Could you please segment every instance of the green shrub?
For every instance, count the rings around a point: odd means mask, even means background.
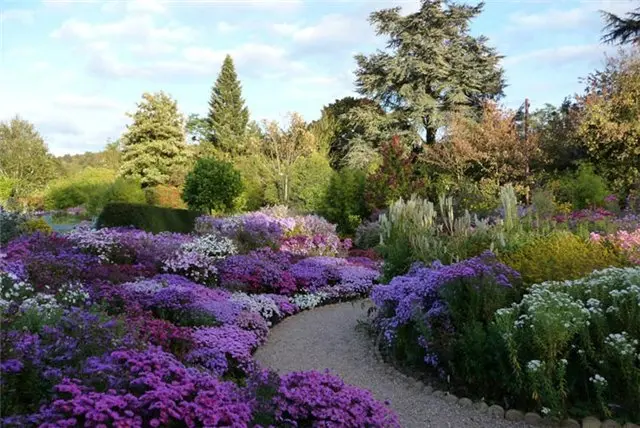
[[[82,206],[90,206],[93,214],[97,214],[104,205],[104,194],[114,182],[116,174],[115,171],[109,169],[88,167],[73,176],[55,180],[48,185],[44,196],[46,208],[60,210],[73,207]]]
[[[14,212],[6,211],[0,208],[0,244],[5,244],[16,236],[20,235],[21,231],[21,225],[26,221],[26,217],[20,213]]]
[[[304,212],[316,212],[320,210],[325,199],[327,190],[333,173],[328,158],[320,153],[314,153],[309,156],[300,158],[293,166],[293,172],[291,180],[290,197],[292,206]]]
[[[500,309],[496,312],[496,324],[508,348],[513,384],[518,386],[519,401],[536,410],[547,408],[553,416],[564,417],[569,411],[578,416],[599,412],[601,417],[615,417],[635,421],[640,420],[640,367],[638,363],[638,344],[640,340],[640,268],[613,268],[595,272],[586,277],[571,281],[549,282],[533,285],[519,303]]]
[[[352,235],[364,217],[365,219],[369,214],[365,204],[364,195],[364,190],[366,178],[365,174],[359,171],[345,168],[340,171],[333,174],[330,180],[323,206],[320,213],[329,221],[337,225],[338,232],[344,235]]]
[[[140,204],[118,203],[109,203],[102,211],[97,220],[96,226],[99,228],[108,227],[131,226],[154,233],[169,232],[190,233],[194,228],[195,219],[204,214],[201,212],[168,208]]]
[[[183,195],[183,199],[191,209],[211,212],[214,210],[225,212],[232,210],[234,206],[234,201],[241,193],[243,189],[242,179],[240,174],[231,163],[218,160],[214,158],[203,158],[198,160],[193,170],[187,175],[184,187]]]
[[[605,197],[611,193],[608,189],[606,181],[601,177],[595,173],[593,166],[586,164],[582,164],[574,174],[563,178],[559,185],[558,195],[563,202],[570,202],[574,209],[582,209],[597,206],[603,206],[605,201]]]
[[[16,181],[10,178],[6,177],[0,177],[0,203],[4,203],[11,197],[14,192],[15,184],[16,186]]]
[[[53,232],[53,230],[49,224],[42,218],[38,217],[39,218],[33,218],[29,219],[22,223],[19,227],[20,231],[25,234],[31,234],[37,232],[45,233],[48,234]]]
[[[111,203],[146,203],[146,198],[145,194],[142,189],[139,181],[121,178],[118,178],[106,189],[102,197],[104,204]]]
[[[595,270],[613,266],[621,266],[625,264],[624,259],[613,249],[602,244],[586,240],[568,231],[557,231],[547,236],[534,238],[514,251],[501,256],[502,261],[521,273],[524,283],[531,284],[551,280],[567,280],[579,278]]]

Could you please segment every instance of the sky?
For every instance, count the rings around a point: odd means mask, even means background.
[[[307,121],[318,118],[322,106],[342,97],[354,94],[355,53],[372,53],[384,46],[385,40],[377,36],[367,20],[371,11],[400,6],[404,14],[418,10],[420,0],[93,0],[0,0],[0,121],[19,115],[34,124],[55,155],[100,151],[108,141],[118,139],[130,121],[125,113],[134,111],[143,92],[165,91],[177,100],[181,112],[206,114],[210,91],[226,53],[233,57],[252,119],[283,120],[287,112],[298,111]],[[604,54],[615,54],[616,47],[600,44],[602,22],[599,9],[622,14],[638,6],[634,0],[567,0],[539,1],[488,0],[482,14],[471,24],[472,35],[485,35],[502,56],[508,86],[502,104],[515,109],[528,97],[533,108],[561,102],[565,97],[584,90],[579,80],[603,65]]]

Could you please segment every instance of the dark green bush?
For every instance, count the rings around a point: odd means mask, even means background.
[[[605,197],[610,194],[605,180],[595,173],[593,166],[586,164],[582,164],[575,174],[563,178],[560,183],[558,191],[559,198],[564,202],[570,202],[574,209],[582,209],[597,206],[603,206]]]
[[[242,178],[239,171],[235,169],[232,163],[211,158],[203,158],[198,160],[192,171],[187,175],[182,196],[184,201],[191,209],[212,211],[215,210],[225,212],[232,211],[234,204],[234,200],[241,194],[243,189]]]
[[[167,208],[140,204],[118,203],[109,203],[103,210],[97,220],[97,228],[110,227],[132,226],[136,228],[155,233],[164,232],[169,232],[190,233],[194,227],[195,219],[203,214],[201,212],[179,209]]]
[[[334,173],[330,180],[325,199],[321,213],[328,221],[337,225],[337,229],[339,233],[349,235],[353,234],[363,218],[367,218],[368,212],[365,204],[364,195],[364,191],[366,178],[364,173],[359,171],[348,169],[344,169],[339,172]]]

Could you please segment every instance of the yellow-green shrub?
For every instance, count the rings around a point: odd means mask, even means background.
[[[590,242],[568,231],[560,231],[544,237],[535,238],[515,251],[501,256],[502,261],[522,274],[523,281],[527,284],[532,284],[552,280],[558,281],[576,279],[591,273],[595,270],[613,266],[622,266],[626,264],[625,260],[613,248],[594,242]]]
[[[42,218],[38,217],[39,218],[33,218],[29,219],[22,223],[19,227],[20,231],[25,234],[31,234],[37,232],[47,233],[48,234],[53,232],[53,230],[49,224]]]

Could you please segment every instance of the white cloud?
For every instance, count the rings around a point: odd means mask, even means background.
[[[22,24],[27,25],[33,24],[34,20],[35,10],[17,9],[0,10],[0,23],[5,23],[14,22]]]
[[[569,9],[558,9],[557,6],[541,12],[531,13],[515,13],[509,16],[509,25],[506,30],[513,31],[522,31],[548,29],[546,30],[557,29],[569,30],[592,25],[599,25],[601,18],[600,10],[602,10],[621,15],[631,11],[637,6],[637,3],[631,0],[626,1],[622,0],[596,0],[594,1],[586,1],[579,3],[580,6]]]
[[[68,39],[77,39],[81,41],[117,38],[126,39],[129,43],[133,40],[148,40],[158,42],[166,42],[170,43],[179,42],[186,42],[192,40],[195,35],[194,31],[190,28],[173,22],[163,26],[156,25],[152,16],[136,17],[128,16],[119,21],[101,24],[94,24],[87,22],[74,19],[73,18],[66,21],[57,29],[52,32],[51,36],[55,38]]]
[[[586,8],[583,7],[566,10],[551,9],[542,13],[534,13],[528,14],[519,12],[510,16],[509,20],[514,29],[522,30],[539,29],[543,28],[547,29],[556,28],[574,28],[589,21],[590,15],[592,15],[592,11]]]
[[[322,16],[316,23],[310,25],[306,25],[287,23],[280,23],[271,25],[271,30],[275,33],[289,38],[296,44],[300,46],[311,47],[328,47],[345,48],[368,41],[373,41],[375,36],[371,28],[364,17],[360,16],[356,17],[352,17],[341,14],[330,14]]]
[[[224,21],[221,21],[217,23],[216,27],[218,32],[225,34],[233,32],[239,29],[239,25],[234,25]]]
[[[517,55],[509,56],[503,60],[503,64],[510,66],[520,64],[525,62],[538,65],[542,64],[553,65],[561,65],[577,61],[591,61],[603,57],[604,53],[613,51],[612,47],[599,44],[587,44],[583,45],[571,45],[561,46],[536,50]]]
[[[124,110],[122,104],[112,99],[96,96],[91,96],[72,94],[64,94],[57,97],[53,100],[53,104],[59,107],[72,109],[109,110]]]
[[[167,12],[167,2],[160,0],[121,0],[117,1],[107,1],[102,5],[101,10],[108,13],[115,12],[124,12],[130,14],[163,14]]]

